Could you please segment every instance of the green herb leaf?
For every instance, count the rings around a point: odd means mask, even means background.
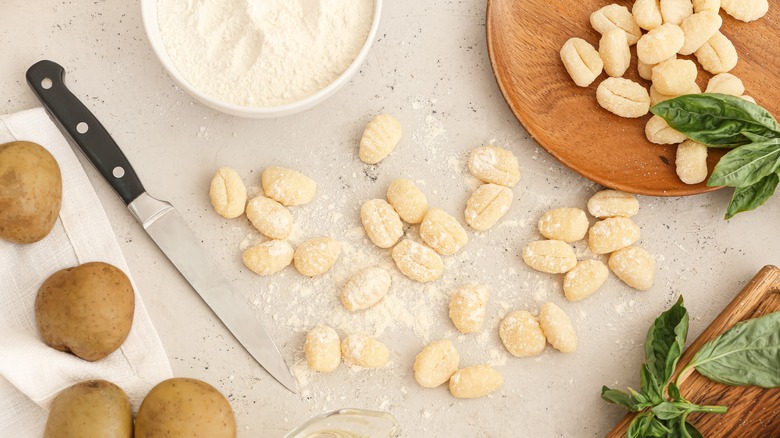
[[[671,402],[665,401],[658,404],[651,409],[651,411],[658,419],[663,420],[668,420],[676,418],[682,416],[686,411],[685,409],[678,406]]]
[[[611,389],[603,385],[601,395],[602,399],[610,403],[616,404],[623,407],[631,412],[637,412],[643,409],[638,404],[634,397],[622,391]]]
[[[650,437],[659,438],[666,438],[672,431],[672,429],[658,419],[650,412],[643,412],[635,417],[627,432],[627,438],[646,438]]]
[[[765,316],[741,322],[718,337],[706,343],[694,357],[686,369],[694,367],[704,376],[714,381],[729,385],[753,385],[765,388],[780,387],[780,312],[775,312]]]
[[[669,380],[682,353],[687,335],[688,327],[688,314],[681,296],[671,308],[661,314],[650,327],[645,343],[646,367],[660,385],[661,395],[664,384]]]
[[[746,187],[756,183],[766,176],[776,172],[780,165],[780,138],[774,138],[766,141],[753,143],[738,147],[723,156],[715,167],[712,174],[707,182],[708,186]]]
[[[687,400],[683,397],[682,396],[679,388],[674,382],[670,382],[668,386],[668,393],[671,398],[675,401],[680,402],[687,402]]]
[[[780,126],[769,112],[757,105],[735,96],[719,94],[692,94],[677,97],[657,104],[650,109],[653,113],[665,119],[669,126],[698,142],[714,147],[736,147],[752,142],[747,133],[767,138],[780,138]]]
[[[655,374],[650,369],[647,363],[642,365],[640,373],[640,388],[643,395],[647,397],[648,401],[651,406],[665,401],[663,394],[663,386],[666,381],[659,381]]]
[[[699,430],[693,425],[687,421],[684,421],[684,427],[683,431],[684,431],[683,437],[686,438],[703,438],[703,436]]]
[[[737,214],[743,212],[753,210],[764,204],[774,193],[780,181],[780,176],[777,172],[766,176],[756,183],[749,186],[736,188],[727,209],[725,217],[726,220],[730,219]]]

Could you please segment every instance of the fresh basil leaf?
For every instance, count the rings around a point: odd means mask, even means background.
[[[646,396],[651,405],[655,405],[664,401],[663,392],[663,386],[665,382],[659,382],[655,374],[650,369],[647,363],[642,365],[640,373],[640,387],[642,394]]]
[[[780,312],[775,312],[764,316],[739,323],[721,335],[705,344],[686,368],[695,367],[697,371],[706,377],[717,382],[729,385],[753,385],[765,388],[780,387]]]
[[[746,187],[756,183],[766,176],[776,172],[780,165],[780,138],[774,138],[766,141],[753,143],[741,146],[727,153],[720,159],[707,182],[708,186]]]
[[[684,438],[703,438],[703,435],[701,433],[694,425],[687,421],[684,421],[684,429],[683,429],[685,433]]]
[[[645,344],[646,364],[649,372],[654,375],[660,387],[659,393],[662,393],[663,386],[668,382],[683,351],[688,329],[688,314],[681,296],[671,308],[661,314],[649,328]]]
[[[627,438],[665,438],[673,430],[659,420],[650,412],[643,412],[635,417],[627,432]]]
[[[675,401],[680,402],[687,402],[687,400],[683,397],[682,396],[679,388],[676,383],[672,382],[670,382],[668,386],[668,393],[671,398]]]
[[[766,176],[756,183],[749,186],[736,188],[727,209],[725,219],[727,220],[742,212],[753,210],[764,204],[774,193],[780,181],[780,175],[776,172]]]
[[[658,419],[663,420],[670,420],[681,416],[687,411],[671,402],[665,401],[658,404],[651,409],[651,411]]]
[[[603,385],[601,396],[603,400],[623,407],[631,412],[637,412],[641,410],[637,402],[634,397],[622,391],[611,389]]]
[[[772,138],[761,135],[748,132],[743,132],[743,136],[744,135],[752,142],[761,142],[771,140],[771,139]]]
[[[714,147],[736,147],[752,142],[747,133],[767,138],[780,138],[780,125],[769,112],[757,105],[735,96],[719,94],[692,94],[677,97],[657,104],[650,109],[653,113],[665,119],[669,126],[698,142]]]

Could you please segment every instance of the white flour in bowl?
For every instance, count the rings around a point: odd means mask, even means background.
[[[287,104],[312,95],[332,82],[345,71],[356,57],[366,40],[372,23],[374,4],[373,0],[158,0],[158,16],[161,34],[169,56],[178,70],[194,87],[216,98],[243,106],[264,107]]]

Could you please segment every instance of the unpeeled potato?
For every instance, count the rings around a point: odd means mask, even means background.
[[[133,421],[131,407],[127,395],[122,389],[110,382],[102,380],[91,380],[76,384],[60,392],[52,403],[48,416],[44,433],[44,438],[98,437],[105,438],[131,438],[133,434]]]
[[[20,141],[0,145],[0,237],[15,243],[27,244],[39,241],[49,234],[55,223],[59,213],[62,199],[62,182],[60,169],[54,157],[45,149],[36,143]]]

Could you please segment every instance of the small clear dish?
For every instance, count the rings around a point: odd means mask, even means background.
[[[390,414],[385,412],[357,409],[340,409],[323,414],[314,418],[287,434],[284,438],[392,438],[397,436],[398,426],[396,419]]]

